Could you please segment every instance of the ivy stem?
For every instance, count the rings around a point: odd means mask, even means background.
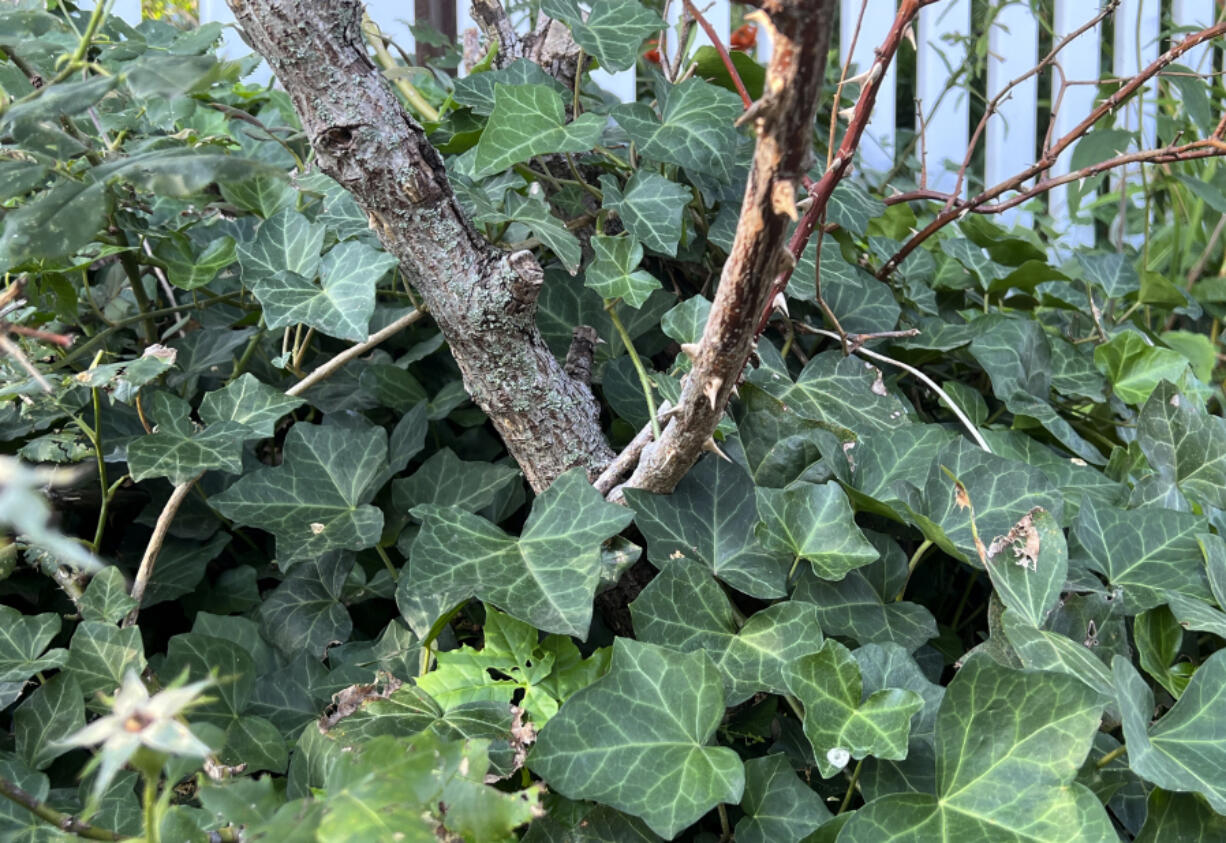
[[[717,811],[721,828],[720,843],[725,843],[732,840],[732,830],[725,804],[721,803],[717,806]]]
[[[0,777],[0,794],[16,804],[26,809],[52,826],[90,840],[117,841],[125,838],[116,832],[92,826],[71,815],[55,810],[39,801],[34,796],[4,777]]]
[[[660,439],[661,431],[657,415],[656,406],[652,391],[652,384],[644,366],[623,323],[617,313],[618,299],[605,301],[605,308],[609,315],[615,329],[627,349],[643,390],[651,423],[653,436],[656,441]]]
[[[156,324],[150,314],[153,309],[153,304],[146,293],[143,287],[140,265],[130,251],[124,251],[119,254],[120,263],[128,277],[138,310],[142,317],[141,322],[147,345],[155,344],[158,340]],[[116,238],[120,245],[126,248],[130,245],[124,232],[120,231]]]
[[[907,586],[911,577],[923,556],[933,545],[932,540],[924,540],[909,559],[908,566],[907,575],[902,586],[899,590],[895,598],[895,602],[901,601],[904,595]]]
[[[385,550],[381,545],[376,544],[374,548],[392,577],[394,582],[398,576],[398,571]]]
[[[852,773],[847,790],[837,813],[841,814],[848,809],[853,795],[857,787],[864,761],[862,758],[857,764]]]
[[[91,548],[95,553],[99,553],[108,513],[109,507],[118,488],[128,479],[129,475],[124,474],[105,489],[102,499],[95,533]]]
[[[1125,754],[1127,750],[1126,744],[1122,744],[1101,757],[1096,763],[1096,767],[1100,769],[1105,767],[1115,760],[1119,758]]]

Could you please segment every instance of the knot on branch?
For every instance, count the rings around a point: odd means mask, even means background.
[[[510,298],[506,305],[507,314],[529,315],[533,312],[544,281],[544,273],[532,252],[528,250],[519,250],[508,255],[505,260],[510,269],[509,290]]]

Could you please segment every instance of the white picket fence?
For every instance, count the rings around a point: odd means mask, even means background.
[[[881,174],[892,168],[897,150],[895,126],[898,112],[922,109],[927,188],[952,192],[969,137],[970,94],[959,84],[945,91],[951,72],[965,61],[965,36],[971,28],[971,0],[942,0],[922,9],[916,30],[915,102],[899,102],[897,66],[891,65],[860,152],[858,167]],[[1053,136],[1057,138],[1079,123],[1094,105],[1098,80],[1104,50],[1111,56],[1114,76],[1131,76],[1158,56],[1163,0],[1122,0],[1114,16],[1114,43],[1106,50],[1099,25],[1087,31],[1060,54],[1056,77],[1068,83],[1054,118]],[[1040,28],[1050,29],[1054,44],[1089,21],[1102,5],[1101,0],[1054,0],[1054,19],[1040,22],[1028,0],[1006,0],[989,33],[985,97],[989,99],[1037,63]],[[1033,77],[1015,87],[989,124],[981,142],[985,147],[985,183],[994,185],[1033,162],[1037,133],[1048,128],[1038,124],[1038,83]],[[897,0],[842,0],[840,31],[836,35],[843,59],[851,52],[852,74],[867,67],[893,21]],[[405,0],[367,0],[370,16],[408,52],[415,47],[409,27],[415,3]],[[1166,0],[1174,27],[1202,27],[1215,21],[1215,0]],[[1144,143],[1152,144],[1157,133],[1153,90],[1127,108],[1120,125],[1139,130]],[[730,33],[733,10],[728,0],[707,0],[698,4],[725,44]],[[598,83],[624,100],[634,96],[634,70],[597,76]],[[199,0],[201,21],[234,22],[224,0]],[[1181,63],[1198,70],[1213,71],[1213,47],[1207,43],[1185,55]],[[1066,193],[1058,189],[1049,196],[1049,212],[1058,222],[1069,219]],[[1065,224],[1067,244],[1093,242],[1093,227]],[[139,18],[140,0],[115,0],[114,12],[129,21]],[[233,27],[226,27],[226,50],[236,56],[249,51]],[[457,0],[457,33],[475,27],[464,0]],[[1068,173],[1072,150],[1066,151],[1051,174]],[[1006,222],[1028,223],[1026,212],[1017,209],[1003,216]],[[669,21],[675,24],[683,4],[677,0],[669,4]],[[769,40],[759,37],[758,58],[769,57]],[[698,45],[710,43],[701,29],[694,27]],[[269,74],[261,65],[262,80]]]

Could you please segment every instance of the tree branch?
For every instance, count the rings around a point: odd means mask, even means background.
[[[87,824],[73,816],[58,811],[38,800],[31,794],[7,779],[0,777],[0,794],[16,804],[26,809],[50,825],[62,831],[90,840],[117,841],[125,839],[121,834]]]
[[[745,115],[754,120],[758,138],[736,234],[692,368],[685,381],[676,410],[659,440],[645,446],[638,465],[625,485],[660,493],[670,492],[696,460],[714,431],[755,344],[758,318],[774,296],[771,281],[791,259],[783,247],[790,219],[796,219],[795,190],[807,168],[812,146],[817,97],[821,85],[834,8],[834,0],[777,0],[762,3],[763,12],[754,12],[771,31],[773,50],[763,97]]]
[[[384,247],[400,260],[401,269],[413,282],[447,340],[472,398],[489,416],[533,488],[540,492],[565,470],[581,465],[594,479],[612,457],[589,388],[568,376],[546,345],[535,324],[535,299],[544,277],[530,252],[505,254],[484,240],[461,210],[448,183],[443,161],[370,61],[361,36],[361,4],[355,0],[227,0],[249,41],[268,61],[294,103],[322,170],[342,184],[366,212]]]

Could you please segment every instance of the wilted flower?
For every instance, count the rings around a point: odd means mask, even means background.
[[[65,746],[85,746],[102,745],[98,757],[99,771],[94,790],[96,795],[105,790],[116,773],[142,748],[163,755],[206,758],[212,750],[198,738],[177,718],[182,711],[197,701],[200,691],[213,681],[208,679],[177,687],[170,687],[152,696],[135,671],[129,670],[113,700],[111,713],[98,719],[62,741]]]

